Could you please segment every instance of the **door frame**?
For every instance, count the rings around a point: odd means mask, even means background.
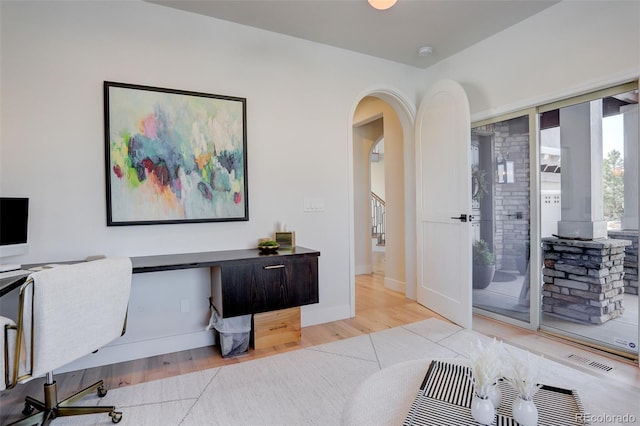
[[[541,200],[539,192],[540,178],[539,138],[538,113],[537,108],[533,107],[495,116],[487,119],[471,122],[471,129],[485,125],[509,120],[517,117],[528,116],[529,122],[529,162],[530,166],[529,181],[529,209],[530,221],[529,225],[530,241],[530,265],[541,265],[541,253],[540,204]],[[534,331],[538,330],[540,325],[540,318],[539,305],[535,302],[540,299],[541,289],[536,285],[530,285],[530,314],[528,323],[521,320],[474,307],[472,312],[506,323]],[[537,268],[528,268],[530,283],[541,282],[541,271]]]
[[[349,312],[351,317],[355,317],[355,220],[354,203],[355,199],[354,188],[354,161],[353,154],[354,144],[353,131],[355,111],[362,100],[368,96],[379,98],[391,106],[397,115],[403,129],[404,171],[405,214],[405,296],[410,299],[416,300],[416,248],[415,203],[414,196],[415,192],[414,139],[414,125],[416,113],[415,108],[407,98],[395,90],[383,87],[367,89],[356,98],[350,110],[348,120],[348,142],[347,146],[348,176],[347,190],[348,194],[349,256]]]

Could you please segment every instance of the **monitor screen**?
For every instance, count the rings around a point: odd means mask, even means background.
[[[28,210],[29,198],[16,198],[0,197],[0,246],[7,246],[27,243]]]

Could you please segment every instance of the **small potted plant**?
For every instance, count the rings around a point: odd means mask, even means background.
[[[483,239],[479,239],[474,242],[472,251],[473,267],[473,289],[485,289],[491,282],[495,273],[495,259],[493,254],[489,249],[488,244]]]
[[[485,195],[487,195],[489,191],[488,185],[486,177],[486,171],[475,167],[472,170],[472,198],[474,201],[481,202]]]
[[[276,241],[270,240],[267,240],[259,242],[258,247],[258,248],[262,254],[271,254],[276,253],[279,247],[279,245]]]

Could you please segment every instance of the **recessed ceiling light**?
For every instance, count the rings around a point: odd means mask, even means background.
[[[424,57],[428,56],[433,53],[433,48],[430,46],[424,46],[420,48],[418,52],[419,56]]]
[[[368,3],[374,8],[380,10],[385,10],[390,8],[398,1],[396,0],[368,0]]]

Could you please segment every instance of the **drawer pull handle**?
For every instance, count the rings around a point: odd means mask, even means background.
[[[283,264],[281,264],[279,265],[265,266],[264,268],[265,270],[274,269],[278,269],[283,268],[286,266]]]

